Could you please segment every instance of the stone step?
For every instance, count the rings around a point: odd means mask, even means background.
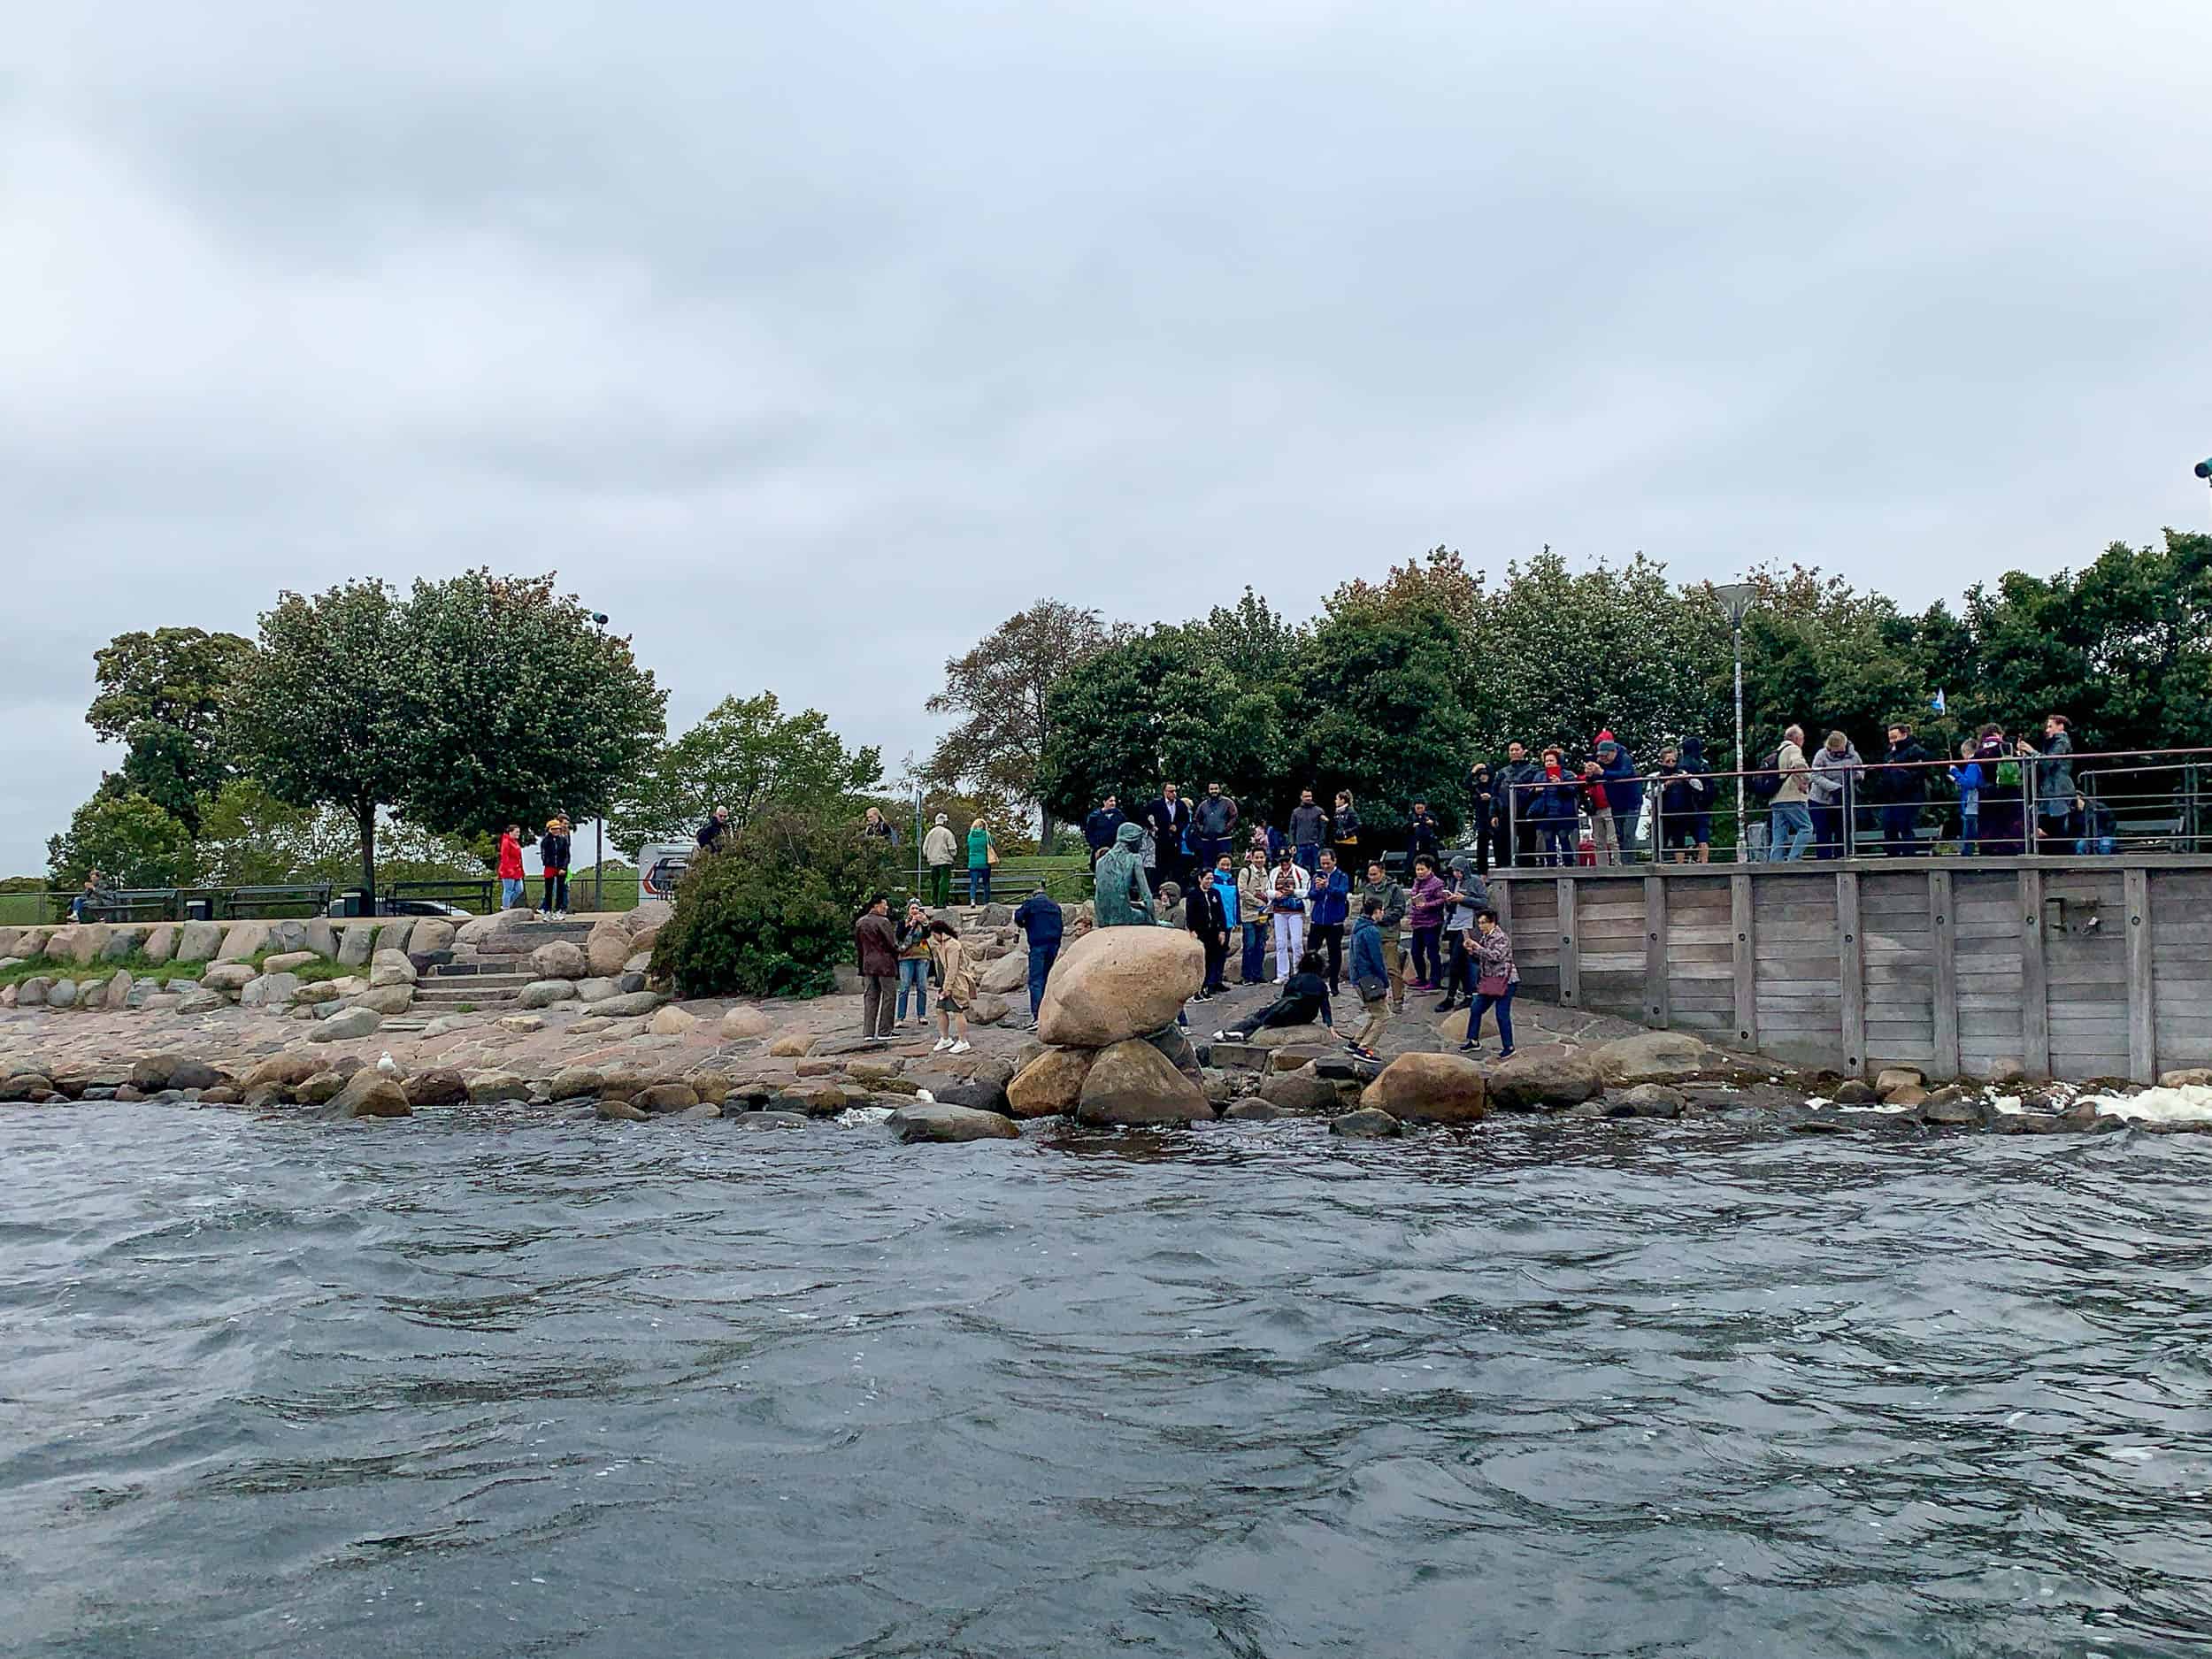
[[[463,1003],[478,1008],[511,1003],[518,1000],[518,989],[511,987],[491,990],[447,989],[419,989],[413,1000],[415,1008],[451,1008]]]
[[[516,993],[533,981],[526,976],[518,975],[441,977],[424,978],[417,982],[418,995],[432,991],[449,991],[461,995],[489,995]]]
[[[424,979],[511,979],[526,981],[531,976],[527,972],[515,968],[511,958],[495,958],[478,961],[457,961],[436,964],[419,976]]]

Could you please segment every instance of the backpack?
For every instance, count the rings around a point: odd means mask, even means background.
[[[1784,781],[1779,768],[1780,745],[1763,760],[1763,769],[1752,773],[1746,780],[1747,791],[1751,797],[1763,802],[1771,802],[1778,794]]]

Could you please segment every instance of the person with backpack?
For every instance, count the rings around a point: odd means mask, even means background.
[[[1979,851],[1985,856],[2017,856],[2025,848],[2024,772],[2001,726],[1993,722],[1983,728],[1974,757],[1982,780],[1979,804]]]
[[[1767,771],[1774,780],[1765,797],[1770,802],[1768,858],[1771,862],[1803,861],[1813,837],[1812,821],[1808,808],[1810,770],[1802,749],[1803,728],[1794,724],[1786,728],[1781,742],[1770,758]]]
[[[1369,862],[1365,880],[1358,892],[1363,913],[1369,900],[1379,901],[1383,909],[1379,923],[1379,949],[1386,966],[1390,1009],[1394,1012],[1402,1009],[1406,995],[1405,961],[1400,944],[1409,905],[1402,886],[1390,879],[1379,857]]]
[[[1248,985],[1260,983],[1264,976],[1268,924],[1272,892],[1272,876],[1263,848],[1256,844],[1247,849],[1245,866],[1237,873],[1238,910],[1241,937],[1240,981]]]

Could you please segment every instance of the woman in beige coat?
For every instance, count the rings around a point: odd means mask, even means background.
[[[969,1049],[967,1009],[977,993],[976,969],[956,928],[949,922],[938,919],[930,925],[930,952],[941,984],[936,1016],[941,1034],[932,1052],[967,1053]]]

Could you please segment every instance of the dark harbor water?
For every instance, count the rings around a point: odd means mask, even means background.
[[[2202,1655],[2212,1636],[2212,1149],[2199,1137],[1812,1138],[1699,1125],[1498,1125],[1462,1139],[1339,1144],[1314,1123],[1218,1126],[1198,1134],[897,1148],[876,1127],[755,1134],[726,1123],[642,1132],[485,1121],[290,1128],[215,1111],[111,1106],[0,1115],[0,1652],[42,1655]]]

